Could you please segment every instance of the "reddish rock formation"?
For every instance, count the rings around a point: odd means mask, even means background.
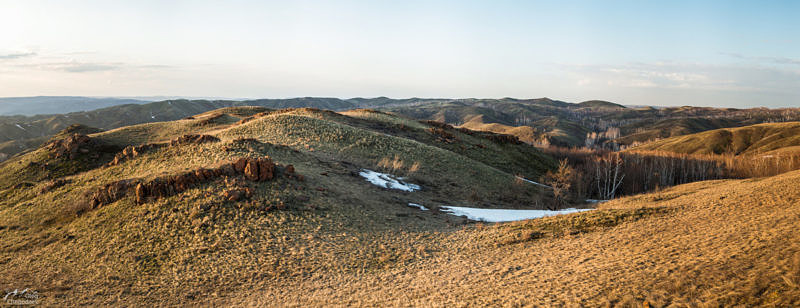
[[[255,160],[250,160],[246,161],[246,166],[244,170],[244,175],[247,179],[252,181],[256,181],[259,179],[258,162]]]
[[[259,176],[258,180],[261,181],[271,180],[273,177],[275,164],[268,158],[260,158],[258,160],[259,172]]]
[[[268,181],[273,179],[276,171],[276,165],[268,156],[259,158],[241,158],[233,163],[225,163],[215,168],[200,168],[187,172],[159,177],[146,182],[135,180],[123,180],[108,184],[94,192],[90,197],[92,208],[111,203],[123,197],[129,192],[133,194],[137,203],[141,204],[150,200],[164,198],[187,190],[198,184],[212,181],[224,176],[230,177],[240,175],[251,181]],[[223,196],[226,200],[238,200],[252,196],[253,192],[252,188],[246,187],[233,192],[225,192]],[[291,165],[286,167],[298,180],[302,180],[302,176],[294,173],[294,169]]]
[[[112,161],[107,164],[109,166],[117,165],[123,162],[134,158],[145,152],[165,146],[165,144],[143,144],[145,145],[132,146],[128,146],[124,148],[121,152],[117,153]]]
[[[436,136],[438,141],[446,143],[452,143],[456,141],[457,140],[456,136],[445,129],[444,128],[434,127],[430,127],[432,128],[428,128],[428,131],[435,136]]]
[[[234,163],[234,167],[235,171],[239,173],[243,173],[246,166],[247,166],[248,158],[241,158]]]
[[[65,158],[74,159],[79,152],[85,153],[89,153],[89,148],[91,147],[92,139],[86,135],[78,134],[74,134],[62,139],[54,140],[47,144],[46,147],[52,154],[56,158]]]
[[[146,202],[147,194],[146,186],[142,183],[138,183],[135,189],[135,193],[136,203],[141,204]]]

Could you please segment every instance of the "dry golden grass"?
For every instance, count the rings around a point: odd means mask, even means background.
[[[459,134],[459,144],[440,144],[414,121],[367,111],[352,112],[353,117],[305,109],[277,111],[237,125],[239,116],[250,116],[255,110],[234,110],[198,127],[205,117],[129,128],[93,135],[100,139],[121,144],[170,140],[185,133],[210,132],[223,139],[219,142],[159,148],[113,166],[103,167],[66,176],[69,184],[41,192],[47,181],[0,190],[0,288],[33,288],[40,292],[44,306],[198,306],[543,306],[625,304],[712,306],[758,305],[797,306],[800,244],[795,229],[800,223],[798,171],[764,179],[701,182],[603,204],[598,211],[505,224],[465,224],[464,219],[436,211],[440,205],[515,206],[528,208],[537,197],[534,187],[493,166],[517,157],[495,155],[506,151],[524,155],[527,150]],[[306,181],[283,179],[253,185],[257,192],[250,202],[228,202],[221,197],[228,181],[199,185],[180,194],[138,206],[130,197],[78,215],[72,207],[89,191],[108,182],[130,178],[150,178],[244,156],[262,157],[268,155],[281,164],[293,164]],[[387,166],[414,169],[424,189],[410,194],[376,187],[356,175],[359,168],[376,168],[383,157]],[[2,172],[17,172],[39,153],[31,153],[24,159],[2,164]],[[258,210],[270,204],[286,204],[288,210],[267,212]],[[411,130],[386,131],[387,123],[401,124]],[[427,212],[406,206],[411,201],[432,208]],[[247,136],[260,141],[234,141]],[[477,145],[468,150],[460,150],[460,145]]]
[[[503,134],[507,134],[517,136],[522,141],[528,143],[536,143],[540,141],[541,137],[541,133],[537,133],[533,127],[527,126],[512,126],[496,123],[484,123],[481,116],[476,116],[471,119],[460,126],[461,127],[473,130],[493,132]]]
[[[432,256],[411,265],[363,275],[334,274],[316,279],[300,280],[276,289],[266,286],[262,293],[256,293],[237,303],[265,305],[404,306],[640,306],[645,303],[656,307],[673,306],[800,306],[800,236],[795,232],[800,223],[800,192],[797,188],[800,171],[771,178],[704,182],[684,185],[657,193],[625,198],[605,204],[596,212],[485,227],[481,224],[438,236],[430,245],[436,248]],[[641,215],[625,215],[643,207],[657,209]],[[542,235],[532,237],[524,232],[531,230],[545,230]],[[523,234],[521,241],[503,241],[516,234]],[[604,218],[580,218],[597,214]],[[616,214],[598,214],[617,210]]]

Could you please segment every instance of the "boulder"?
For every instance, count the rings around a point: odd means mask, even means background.
[[[247,162],[246,166],[244,170],[244,174],[247,179],[252,181],[256,181],[259,180],[259,176],[258,161],[254,159],[248,159]]]
[[[259,168],[259,176],[258,180],[261,181],[271,180],[273,178],[275,165],[270,158],[258,158]]]

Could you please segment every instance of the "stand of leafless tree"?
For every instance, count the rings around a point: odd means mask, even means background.
[[[611,199],[619,196],[636,194],[676,185],[699,181],[717,179],[763,177],[800,169],[800,153],[795,153],[760,155],[695,155],[658,151],[632,151],[616,152],[583,148],[576,149],[549,147],[543,150],[557,159],[568,161],[572,169],[571,184],[567,186],[572,198]]]

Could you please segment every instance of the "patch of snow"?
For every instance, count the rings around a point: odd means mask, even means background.
[[[419,185],[403,182],[404,178],[395,176],[366,169],[362,169],[358,174],[366,179],[366,180],[375,185],[391,189],[396,189],[410,192],[422,189]]]
[[[611,201],[609,200],[592,199],[586,199],[585,201],[589,203],[601,203]]]
[[[424,206],[420,205],[421,204],[412,203],[408,203],[408,206],[411,207],[419,208],[420,210],[425,211],[430,210]]]
[[[552,188],[550,186],[546,185],[533,181],[526,179],[522,177],[517,176],[517,178],[518,178],[526,182],[536,185],[548,188]]]
[[[14,125],[23,130],[25,130],[23,127],[18,124],[16,124]]]
[[[493,209],[475,208],[448,206],[442,206],[443,211],[449,214],[457,216],[464,216],[471,220],[489,222],[505,222],[539,218],[543,217],[587,211],[592,209],[577,209],[571,208],[554,211],[546,210],[527,210],[505,209]]]

